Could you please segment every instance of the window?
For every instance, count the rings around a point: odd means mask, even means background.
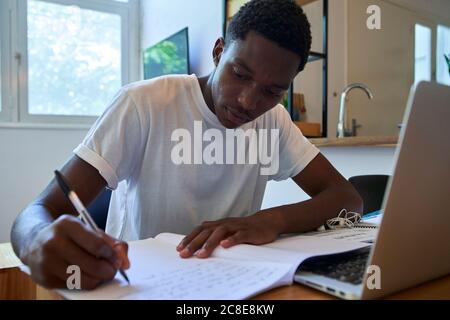
[[[5,121],[10,119],[10,110],[11,102],[10,95],[11,91],[9,87],[10,79],[9,72],[10,66],[8,65],[9,49],[8,24],[10,19],[9,12],[9,1],[0,1],[0,68],[0,82],[1,86],[0,95],[0,121]]]
[[[2,70],[2,62],[1,64],[2,58],[2,44],[0,40],[0,87],[1,89],[2,87],[2,77],[1,75],[3,75]],[[2,97],[2,90],[0,90],[0,113],[2,110],[2,104],[3,106]]]
[[[4,112],[3,91],[4,85],[4,81],[3,76],[4,78],[3,65],[4,55],[3,51],[5,50],[3,42],[4,42],[4,33],[3,31],[5,26],[4,22],[5,18],[4,13],[4,9],[0,7],[0,30],[2,30],[2,32],[0,32],[0,89],[0,119],[1,119]]]
[[[11,85],[17,84],[17,102],[13,107],[14,114],[8,121],[32,122],[49,123],[92,123],[104,110],[122,85],[139,79],[138,20],[137,16],[138,0],[8,0],[5,2],[16,3],[16,7],[10,10],[12,18],[9,25],[9,37],[15,47],[7,58],[11,65],[17,64],[17,74],[12,69],[9,79],[17,78],[11,81]],[[4,1],[0,1],[0,6],[4,6]]]
[[[415,30],[415,84],[423,80],[427,81],[431,81],[432,60],[431,62],[432,52],[432,32],[430,28],[416,23]]]
[[[436,72],[436,78],[437,82],[442,83],[440,84],[450,85],[450,67],[447,63],[445,56],[447,56],[450,60],[450,27],[439,25],[437,29],[437,49]]]

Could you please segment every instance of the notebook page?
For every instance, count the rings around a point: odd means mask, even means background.
[[[241,260],[250,261],[273,261],[291,264],[295,270],[300,262],[309,257],[310,256],[304,256],[299,253],[298,255],[294,255],[290,252],[282,251],[262,246],[240,244],[227,249],[219,246],[214,250],[211,256],[212,257]],[[168,233],[160,233],[155,239],[169,243],[175,246],[179,244],[184,237],[183,235]]]
[[[152,239],[129,242],[129,255],[132,266],[127,272],[131,282],[129,286],[118,274],[113,281],[92,291],[85,291],[63,290],[59,291],[63,296],[69,299],[203,299],[244,299],[273,287],[292,283],[291,267],[289,264],[230,260],[218,258],[202,259],[194,258],[184,259],[180,258],[173,245]]]
[[[357,231],[352,229],[341,229],[340,231],[332,232],[317,232],[307,233],[297,236],[282,237],[274,242],[263,245],[249,245],[245,244],[237,245],[227,249],[219,247],[214,250],[212,257],[243,260],[262,261],[270,261],[287,263],[291,264],[293,273],[303,261],[311,257],[315,256],[339,253],[367,247],[370,243],[361,240],[367,240],[375,238],[375,234],[370,230]],[[172,234],[164,233],[155,237],[159,240],[177,245],[184,236]]]
[[[370,229],[365,230],[353,229],[340,229],[305,233],[301,235],[282,238],[272,243],[265,245],[266,247],[294,252],[301,252],[305,254],[319,255],[334,254],[358,249],[369,246],[371,242],[376,236],[376,230]]]

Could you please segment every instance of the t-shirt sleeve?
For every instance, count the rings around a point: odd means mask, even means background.
[[[294,124],[285,108],[280,105],[276,107],[276,126],[279,131],[279,167],[278,172],[270,176],[270,180],[280,181],[297,176],[320,152],[319,149],[312,144],[302,133],[298,127]]]
[[[133,100],[125,90],[122,88],[102,115],[94,124],[80,145],[73,150],[76,155],[96,168],[105,180],[109,188],[116,189],[119,182],[129,177],[142,157],[143,151],[143,132],[142,125],[138,111]]]

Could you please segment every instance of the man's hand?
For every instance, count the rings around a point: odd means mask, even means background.
[[[177,251],[179,251],[182,258],[187,258],[195,254],[198,258],[205,258],[209,257],[215,248],[220,245],[225,248],[244,243],[257,245],[271,242],[277,239],[280,228],[277,224],[273,215],[269,214],[263,214],[259,213],[248,217],[240,218],[229,218],[211,222],[204,222],[199,226],[195,228],[193,232],[184,238],[177,247]]]
[[[44,287],[53,288],[65,288],[68,276],[66,268],[70,265],[78,265],[81,270],[81,289],[93,289],[103,281],[112,280],[119,268],[127,269],[131,266],[127,256],[128,245],[109,236],[103,232],[96,232],[78,219],[70,215],[62,215],[56,220],[38,232],[28,245],[21,258],[23,262],[29,266],[33,280]]]

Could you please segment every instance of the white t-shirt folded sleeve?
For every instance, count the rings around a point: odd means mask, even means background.
[[[83,141],[74,151],[76,155],[97,169],[107,183],[108,187],[112,189],[116,189],[119,182],[132,175],[137,163],[142,160],[143,148],[142,127],[141,118],[133,100],[123,88],[115,97],[110,105],[103,114],[94,124]]]
[[[270,180],[280,181],[297,176],[320,152],[319,149],[312,144],[302,133],[298,127],[294,124],[285,108],[280,105],[276,107],[277,118],[276,116],[276,126],[279,130],[279,168],[278,172],[270,177]]]

